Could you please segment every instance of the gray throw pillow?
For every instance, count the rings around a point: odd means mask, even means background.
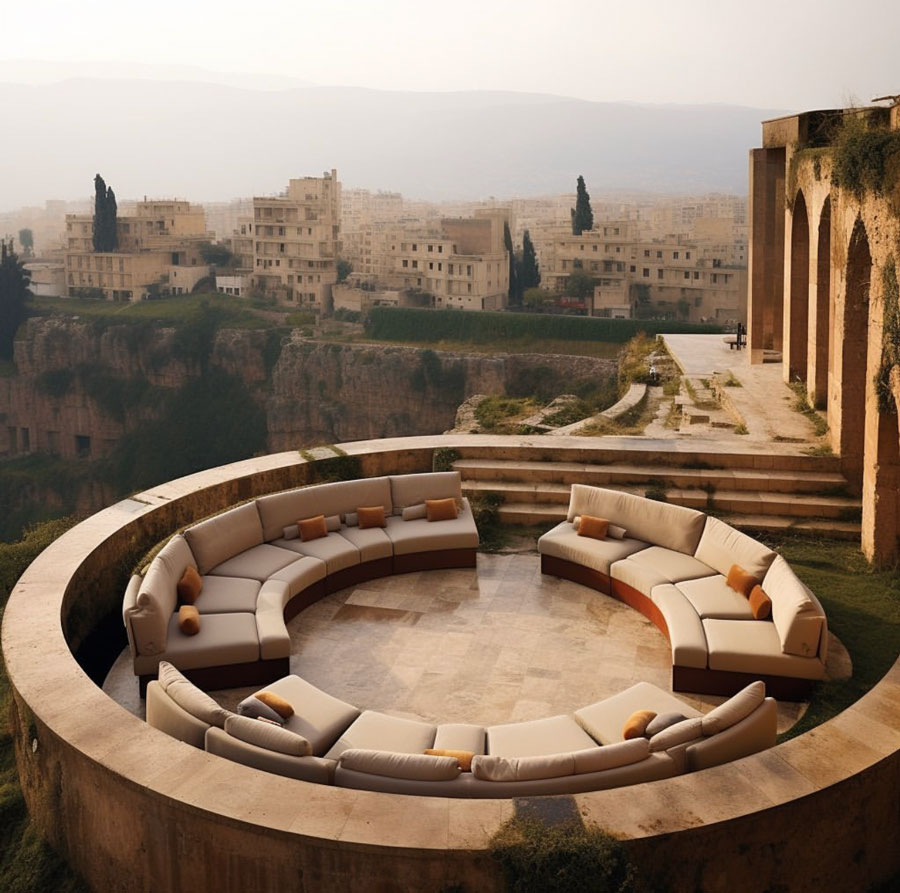
[[[648,738],[679,722],[687,719],[683,714],[676,712],[659,713],[647,726],[644,734]]]

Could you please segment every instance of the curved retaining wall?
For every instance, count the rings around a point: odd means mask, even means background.
[[[421,798],[324,787],[262,773],[200,751],[151,728],[104,695],[73,658],[74,648],[90,649],[90,631],[120,605],[125,580],[136,558],[174,529],[245,498],[314,481],[328,461],[305,461],[296,453],[282,453],[214,469],[156,487],[98,513],[70,530],[40,555],[17,583],[4,616],[1,644],[14,693],[12,719],[19,774],[30,814],[45,835],[96,890],[403,889],[500,889],[503,881],[485,849],[490,836],[516,809],[512,801]],[[631,858],[649,888],[678,890],[859,889],[888,879],[900,868],[896,843],[900,829],[900,660],[871,692],[835,719],[769,751],[699,773],[633,787],[574,796],[581,815],[625,839]],[[435,448],[473,447],[525,460],[547,449],[540,439],[462,435],[411,438],[342,444],[348,455],[358,457],[363,476],[430,470]],[[574,457],[590,462],[592,446],[575,437],[553,443]],[[335,458],[326,449],[312,455]]]

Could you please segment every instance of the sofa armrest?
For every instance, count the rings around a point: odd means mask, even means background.
[[[146,720],[149,725],[173,737],[199,748],[203,750],[205,733],[211,726],[188,712],[171,699],[157,680],[149,682],[146,693]]]
[[[705,738],[688,746],[686,752],[686,771],[695,771],[739,759],[775,745],[777,732],[777,705],[773,698],[767,697],[755,711],[734,725],[714,735]]]
[[[292,756],[265,749],[233,737],[220,728],[210,727],[205,736],[205,748],[207,752],[229,759],[247,766],[283,776],[321,784],[333,784],[336,761],[314,756]]]

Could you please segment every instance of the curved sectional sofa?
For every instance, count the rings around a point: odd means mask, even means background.
[[[123,602],[123,620],[142,696],[164,659],[203,688],[226,688],[272,681],[289,672],[290,639],[285,622],[326,594],[375,577],[426,569],[475,566],[478,532],[467,500],[463,499],[457,471],[379,477],[318,485],[263,496],[200,522],[173,536],[152,560],[144,574],[131,577]],[[202,580],[202,595],[195,603],[200,616],[200,632],[187,637],[178,628],[177,585],[188,567],[196,568]],[[459,505],[456,519],[430,522],[425,518],[425,500],[453,498]],[[328,535],[305,541],[299,537],[298,520],[325,515]],[[357,508],[383,506],[386,526],[361,528],[357,521]]]
[[[603,488],[573,484],[567,518],[538,540],[542,572],[578,582],[620,599],[644,614],[667,636],[672,648],[672,690],[730,695],[753,680],[764,680],[768,692],[779,699],[797,700],[806,696],[813,682],[824,677],[828,635],[826,616],[816,596],[797,578],[783,557],[714,517],[695,510]],[[729,587],[725,579],[735,563],[758,580],[771,601],[771,619],[754,621],[748,599]],[[602,540],[579,535],[574,522],[582,515],[601,517],[620,529]]]

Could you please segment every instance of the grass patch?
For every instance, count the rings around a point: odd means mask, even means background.
[[[900,578],[896,568],[874,569],[867,562],[857,546],[847,541],[814,540],[807,537],[786,535],[780,538],[766,537],[767,543],[783,555],[800,578],[820,599],[827,615],[829,627],[849,652],[853,665],[853,674],[850,679],[823,682],[816,684],[805,716],[792,728],[780,736],[779,740],[786,740],[809,730],[844,710],[878,683],[900,654]]]
[[[510,529],[501,523],[499,517],[499,509],[504,500],[501,494],[490,491],[478,493],[468,498],[479,535],[479,541],[478,550],[487,553],[502,551],[508,543],[512,535]]]
[[[804,450],[805,455],[818,456],[830,456],[834,454],[830,444],[818,444],[809,447]]]
[[[797,397],[793,405],[793,409],[803,415],[810,421],[814,428],[814,432],[816,436],[824,436],[828,431],[828,425],[826,420],[809,404],[804,382],[797,381],[790,384],[792,390]]]
[[[529,416],[539,408],[539,404],[530,397],[520,398],[494,395],[486,398],[476,408],[474,414],[479,426],[483,431],[493,433],[517,433],[518,427],[515,422]]]
[[[734,431],[735,435],[749,435],[749,430],[745,424],[742,423],[735,426]]]
[[[734,376],[733,372],[729,371],[728,375],[721,382],[722,386],[727,387],[743,387],[742,383]]]
[[[619,342],[586,341],[572,341],[561,339],[529,337],[490,340],[475,342],[447,339],[431,341],[413,337],[402,339],[378,339],[362,335],[344,333],[333,338],[321,336],[322,340],[334,340],[344,343],[379,345],[387,343],[410,347],[429,348],[438,351],[457,353],[493,355],[499,353],[525,353],[529,354],[585,356],[601,359],[615,359],[622,348]]]

